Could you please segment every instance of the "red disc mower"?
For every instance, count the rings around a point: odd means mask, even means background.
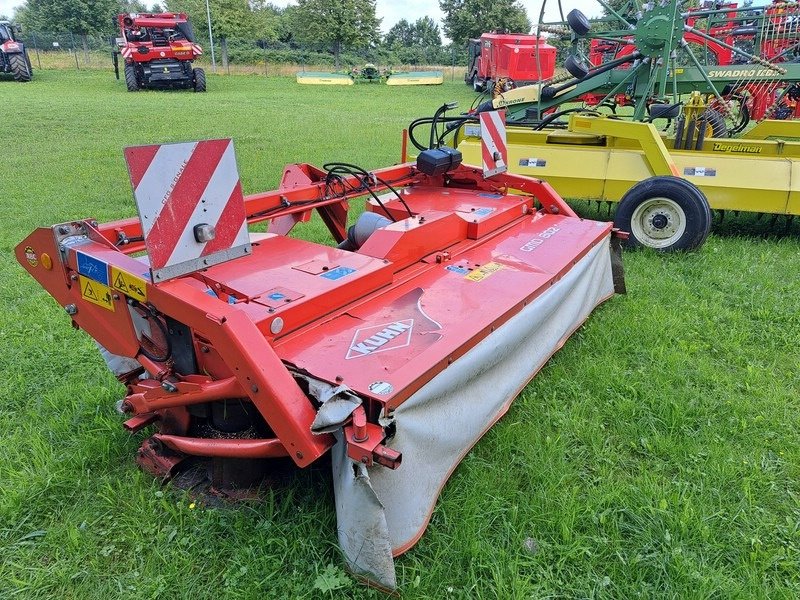
[[[542,180],[462,165],[459,151],[440,147],[422,152],[416,162],[370,171],[345,163],[289,165],[277,190],[242,197],[231,139],[128,148],[125,152],[140,217],[101,224],[89,218],[36,229],[16,247],[16,258],[64,309],[74,325],[95,339],[110,368],[127,387],[121,406],[129,432],[148,430],[136,457],[140,467],[165,481],[188,467],[202,465],[215,491],[234,495],[270,473],[277,459],[304,468],[330,453],[340,545],[351,570],[388,589],[396,586],[393,558],[411,548],[425,531],[441,488],[469,449],[503,415],[522,388],[600,303],[623,288],[619,239],[611,224],[581,218]],[[331,233],[330,246],[288,236],[294,225],[308,221],[316,210]],[[366,195],[367,210],[348,228],[348,200]],[[248,225],[268,221],[268,233],[249,233]]]

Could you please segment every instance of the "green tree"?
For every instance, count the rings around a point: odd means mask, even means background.
[[[442,43],[438,25],[429,16],[424,16],[416,21],[413,26],[413,43],[423,47],[441,47]]]
[[[121,5],[119,0],[27,0],[18,12],[19,17],[23,26],[32,31],[67,32],[83,34],[109,33],[114,29],[113,18],[119,12]]]
[[[259,37],[259,24],[248,0],[209,0],[209,4],[211,15],[212,32],[215,38],[226,38],[233,39],[237,38],[252,39]],[[167,0],[163,3],[169,12],[186,12],[197,32],[205,28],[200,24],[206,23],[206,0]]]
[[[334,53],[336,69],[341,67],[340,55],[344,47],[353,48],[365,47],[379,39],[378,29],[380,21],[375,14],[375,0],[298,0],[298,5],[294,15],[294,32],[299,41],[314,44],[321,44],[327,47]]]
[[[414,40],[413,35],[413,27],[406,19],[402,19],[393,26],[386,35],[384,41],[385,44],[391,47],[397,46],[404,47],[412,46]]]
[[[479,37],[482,33],[497,29],[507,30],[514,33],[528,33],[531,28],[531,23],[523,6],[519,4],[517,0],[439,0],[439,5],[444,14],[443,24],[445,34],[455,43],[462,45],[466,43],[468,39]]]

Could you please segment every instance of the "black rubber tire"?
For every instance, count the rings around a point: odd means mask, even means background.
[[[635,184],[624,196],[617,207],[614,224],[618,229],[631,233],[624,245],[629,248],[651,247],[660,252],[685,251],[694,250],[702,246],[710,231],[712,219],[709,203],[701,190],[689,181],[676,176],[655,176]],[[673,220],[669,215],[672,210],[675,217],[682,219],[684,226],[682,233],[679,228],[672,236],[660,238],[647,236],[647,230],[667,235],[672,228]],[[657,208],[659,201],[669,200],[667,210]],[[633,223],[635,218],[639,223]]]
[[[589,68],[581,61],[572,55],[568,55],[563,66],[571,75],[579,80],[585,78],[589,71]]]
[[[589,32],[591,26],[587,17],[579,9],[573,9],[567,14],[566,19],[568,24],[574,33],[580,36],[585,35]]]
[[[204,70],[200,68],[193,69],[194,92],[206,92],[206,78]]]
[[[29,73],[32,79],[33,76],[33,72],[32,65],[29,54],[28,54],[26,50],[25,54],[25,58]]]
[[[124,68],[124,73],[127,90],[130,92],[135,92],[140,90],[140,86],[137,78],[135,66],[131,64],[126,64]]]
[[[27,82],[31,81],[32,75],[30,71],[24,54],[13,54],[8,57],[9,64],[15,80],[19,82]]]

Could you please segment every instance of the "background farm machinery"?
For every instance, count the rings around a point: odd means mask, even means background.
[[[545,178],[566,198],[620,202],[614,224],[632,234],[627,243],[664,250],[691,249],[701,245],[711,227],[711,209],[764,213],[791,218],[800,213],[796,172],[800,168],[798,143],[784,140],[800,137],[796,122],[775,120],[795,114],[800,78],[800,62],[793,61],[800,45],[797,27],[798,4],[774,4],[764,9],[738,9],[733,4],[681,12],[679,2],[671,0],[622,13],[605,4],[609,16],[592,21],[574,9],[560,22],[540,23],[540,30],[571,36],[570,52],[565,62],[566,74],[531,85],[500,91],[465,116],[419,119],[410,125],[411,140],[417,148],[440,145],[450,133],[469,163],[482,160],[478,113],[503,109],[508,125],[508,164],[511,171]],[[422,124],[438,131],[422,141],[413,132]],[[697,47],[704,49],[703,59],[697,57]],[[750,130],[751,117],[760,122]],[[741,134],[747,139],[730,139]]]
[[[489,90],[493,92],[502,91],[511,85],[520,86],[535,83],[541,80],[551,78],[555,71],[557,49],[538,36],[497,32],[483,34],[480,38],[468,40],[468,65],[464,77],[466,83],[476,91]]]
[[[125,82],[128,91],[136,91],[146,88],[173,88],[192,89],[196,92],[206,92],[206,77],[203,68],[193,68],[193,61],[202,54],[202,49],[195,41],[194,35],[186,14],[182,13],[141,13],[117,15],[121,34],[117,41],[118,50],[112,54],[116,76],[119,80],[119,55],[123,57]]]
[[[348,72],[327,72],[301,71],[296,74],[297,83],[308,85],[352,85],[358,83],[384,83],[391,86],[404,85],[438,85],[443,83],[443,73],[439,71],[413,71],[409,72],[393,71],[389,68],[380,68],[370,62],[362,67],[354,67]]]
[[[21,82],[27,82],[31,80],[32,76],[32,68],[31,63],[23,42],[18,39],[19,27],[7,21],[0,21],[0,73],[4,73],[11,74],[16,81]]]
[[[713,8],[702,7],[681,12],[678,0],[645,4],[640,10],[632,5],[618,11],[606,5],[608,16],[590,21],[579,10],[573,10],[560,21],[545,23],[540,15],[539,31],[570,38],[569,52],[565,62],[566,73],[495,95],[492,105],[484,104],[483,109],[506,108],[508,123],[550,126],[562,104],[581,102],[585,106],[616,113],[619,107],[632,107],[620,114],[638,120],[674,119],[679,115],[682,96],[699,91],[708,107],[729,122],[725,131],[715,123],[714,134],[737,133],[745,128],[750,119],[786,118],[794,114],[800,79],[800,63],[794,62],[796,53],[800,52],[800,35],[797,28],[800,11],[797,4],[774,4],[769,7],[737,9],[735,3]],[[549,63],[549,56],[543,55],[538,59],[543,66]],[[721,121],[708,116],[709,121]]]

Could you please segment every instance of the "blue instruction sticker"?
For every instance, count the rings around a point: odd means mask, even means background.
[[[283,299],[287,297],[283,294],[279,292],[271,293],[268,297],[269,299],[275,301]]]
[[[78,272],[82,275],[93,280],[101,283],[107,286],[109,285],[108,264],[77,250],[77,260]]]
[[[483,207],[477,209],[473,211],[473,214],[480,216],[484,216],[494,212],[494,208]]]
[[[337,280],[350,274],[356,272],[356,269],[351,268],[347,267],[338,267],[325,272],[320,275],[321,277],[326,278],[330,280]]]
[[[478,196],[486,198],[497,199],[502,198],[502,195],[500,194],[484,192],[483,193],[479,193]]]
[[[457,273],[461,275],[465,275],[465,274],[469,273],[469,269],[467,267],[461,266],[452,265],[446,267],[446,270]]]

